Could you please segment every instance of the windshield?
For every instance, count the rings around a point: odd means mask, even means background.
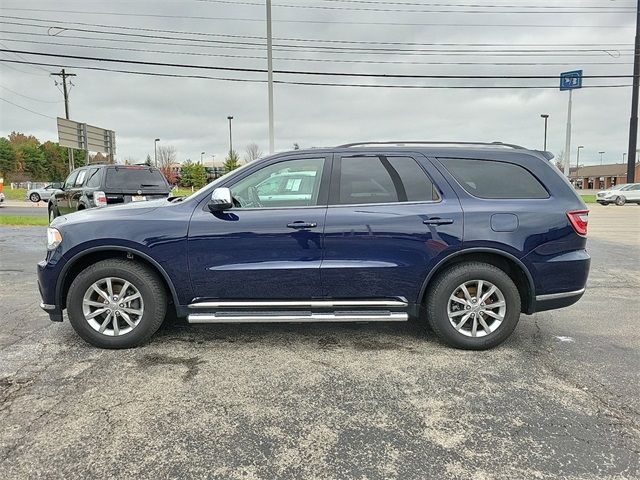
[[[106,188],[110,189],[129,190],[137,191],[143,189],[155,189],[168,190],[167,182],[161,172],[155,169],[142,167],[126,167],[120,167],[110,168],[107,170],[106,183]]]

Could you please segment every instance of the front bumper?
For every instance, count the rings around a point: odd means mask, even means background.
[[[47,267],[47,261],[43,260],[37,264],[38,287],[42,300],[40,307],[49,314],[51,321],[61,322],[63,319],[62,307],[56,304],[55,296],[56,285],[55,276],[53,279],[50,271]]]

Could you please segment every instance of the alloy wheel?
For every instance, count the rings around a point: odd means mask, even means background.
[[[504,321],[506,312],[506,303],[504,295],[497,286],[485,280],[472,280],[459,285],[450,296],[447,306],[447,315],[452,326],[461,334],[470,337],[483,337],[496,331]]]
[[[106,277],[95,282],[85,292],[82,303],[82,308],[85,319],[92,328],[101,334],[108,336],[118,336],[127,334],[135,328],[141,322],[144,312],[144,302],[139,289],[130,282],[120,278],[112,277]]]

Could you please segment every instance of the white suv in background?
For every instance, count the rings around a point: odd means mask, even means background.
[[[607,205],[611,203],[621,206],[628,202],[637,203],[640,205],[640,183],[636,184],[622,184],[603,191],[598,192],[596,196],[596,201],[602,205]]]

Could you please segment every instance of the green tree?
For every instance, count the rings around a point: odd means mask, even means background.
[[[193,186],[198,189],[202,187],[207,183],[207,179],[206,170],[203,164],[194,164],[194,175]]]
[[[3,137],[0,140],[0,177],[4,178],[6,183],[9,176],[16,172],[17,166],[17,157],[16,152],[13,146],[9,140]]]
[[[193,186],[194,180],[194,165],[191,160],[187,160],[182,164],[180,172],[180,184],[183,186],[189,187]]]
[[[223,165],[224,172],[227,173],[234,170],[240,166],[239,161],[239,157],[238,153],[234,150],[230,150],[228,155]]]
[[[48,170],[44,155],[38,146],[32,143],[25,143],[19,146],[18,151],[22,159],[23,165],[23,171],[28,178],[33,181],[46,180],[48,175]]]
[[[84,150],[74,149],[74,164],[75,168],[81,167],[86,165],[86,153],[88,153]]]
[[[51,181],[62,181],[68,174],[68,152],[67,148],[61,146],[57,143],[49,141],[44,143],[39,147],[43,154],[47,170],[47,176],[46,180]]]

